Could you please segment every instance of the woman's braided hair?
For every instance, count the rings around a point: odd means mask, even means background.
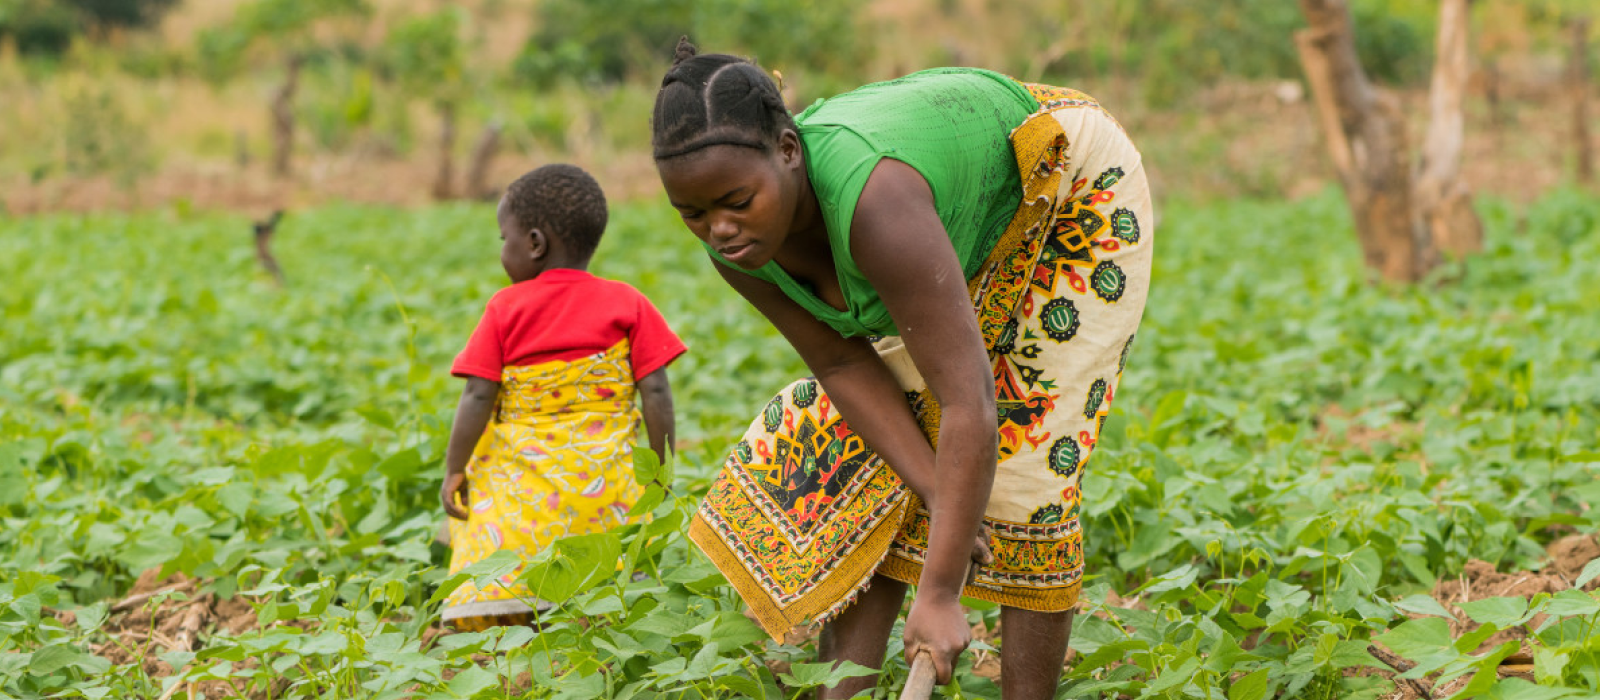
[[[699,54],[685,35],[678,43],[672,68],[664,76],[656,99],[652,121],[652,143],[655,160],[665,160],[717,145],[732,145],[767,151],[775,145],[784,129],[795,129],[794,121],[784,104],[778,88],[764,72],[749,60],[726,54]]]

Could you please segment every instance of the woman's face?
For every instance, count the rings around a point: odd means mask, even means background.
[[[691,231],[729,262],[748,270],[755,270],[775,258],[791,233],[804,165],[799,142],[795,133],[786,131],[775,148],[765,151],[734,145],[717,145],[657,163],[658,172],[669,199]]]

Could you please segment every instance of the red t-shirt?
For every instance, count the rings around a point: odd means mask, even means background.
[[[473,376],[500,382],[503,368],[579,358],[607,350],[626,337],[630,342],[630,360],[636,381],[663,367],[687,350],[681,340],[673,333],[657,310],[644,295],[626,283],[599,278],[578,269],[555,269],[498,291],[489,301],[482,319],[452,366],[451,373],[459,377]]]

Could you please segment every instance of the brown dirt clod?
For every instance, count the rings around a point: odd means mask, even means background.
[[[1573,534],[1556,540],[1547,547],[1546,551],[1550,558],[1554,570],[1571,581],[1575,580],[1586,566],[1592,561],[1600,557],[1600,535],[1592,534]],[[1600,588],[1600,578],[1588,583],[1583,589],[1592,591]]]

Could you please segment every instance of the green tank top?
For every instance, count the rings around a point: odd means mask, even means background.
[[[908,164],[922,175],[931,188],[937,213],[962,264],[965,277],[972,280],[1021,204],[1021,182],[1008,134],[1039,107],[1025,87],[1003,75],[981,69],[947,68],[922,71],[894,80],[872,84],[815,103],[795,118],[804,151],[809,179],[820,205],[847,310],[841,311],[820,300],[809,286],[797,282],[775,262],[746,273],[775,284],[807,311],[845,336],[894,335],[899,334],[884,304],[850,256],[850,222],[867,179],[881,158],[892,158]]]

